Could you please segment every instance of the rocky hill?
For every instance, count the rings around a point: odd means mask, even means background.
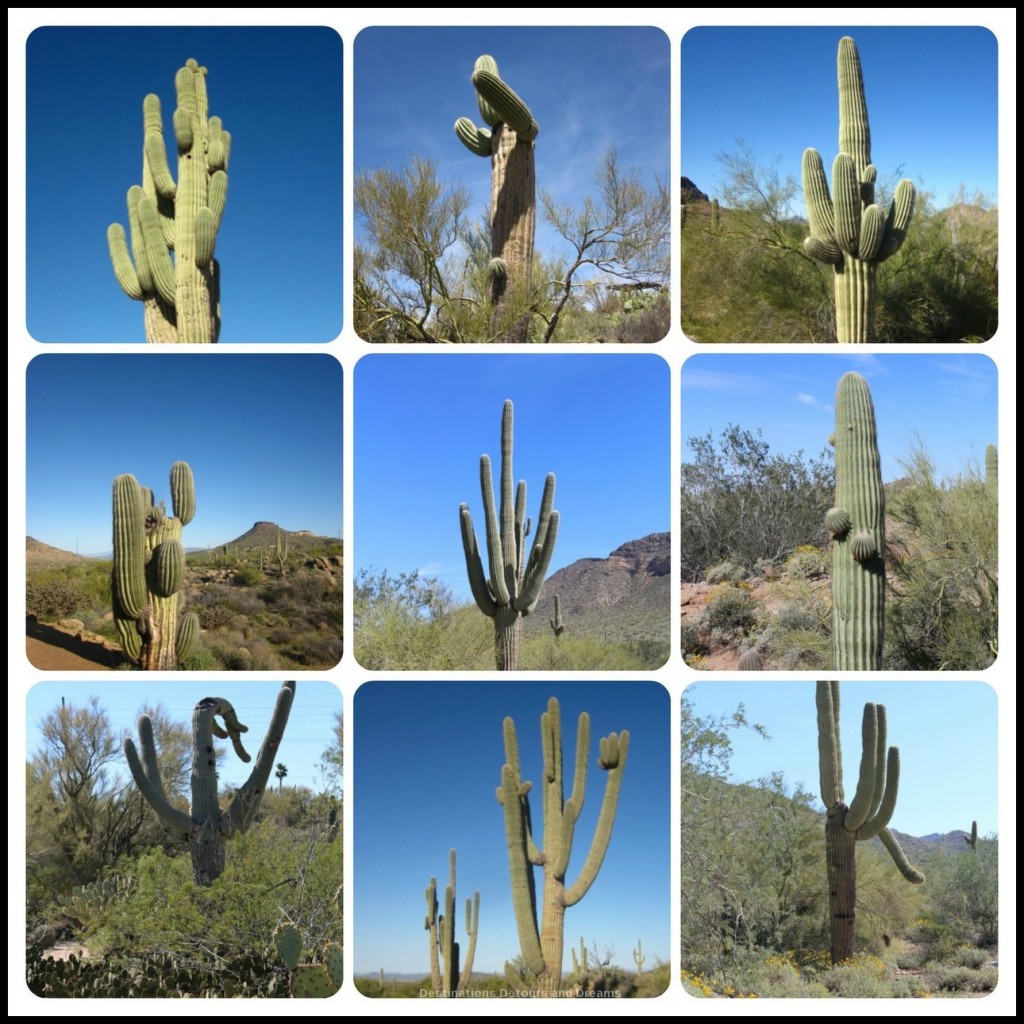
[[[669,532],[663,532],[624,543],[605,558],[583,558],[557,571],[545,582],[540,603],[532,614],[525,619],[525,629],[529,636],[548,630],[555,595],[559,596],[562,616],[568,635],[597,637],[609,641],[633,642],[640,640],[669,641],[671,544]]]
[[[283,540],[287,539],[289,552],[302,553],[317,548],[341,546],[342,542],[339,538],[319,536],[308,530],[287,530],[272,522],[258,520],[246,533],[208,550],[212,553],[220,551],[226,546],[238,553],[267,549],[273,550],[279,537]]]
[[[26,536],[26,564],[29,569],[35,569],[80,563],[90,561],[86,557],[48,545],[30,536]]]

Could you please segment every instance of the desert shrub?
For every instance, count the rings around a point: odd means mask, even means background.
[[[671,319],[668,292],[651,295],[651,293],[638,293],[625,303],[625,307],[614,332],[616,342],[630,344],[654,343],[661,340],[668,334]]]
[[[777,562],[801,545],[825,543],[824,517],[833,500],[834,476],[832,460],[823,453],[814,459],[806,459],[801,451],[789,456],[774,454],[759,435],[733,425],[724,430],[716,443],[711,433],[690,438],[687,443],[693,458],[681,467],[681,568],[683,580],[696,581],[704,578],[708,567],[731,561],[749,571],[762,562]]]
[[[785,563],[785,570],[793,576],[804,580],[827,575],[831,570],[831,558],[828,552],[821,548],[813,545],[801,545],[787,559]]]
[[[68,616],[79,608],[84,596],[84,589],[79,581],[70,578],[65,574],[56,575],[48,574],[28,579],[26,587],[26,610],[42,620],[53,620]]]
[[[224,605],[198,604],[196,609],[199,620],[200,627],[205,630],[215,629],[229,625],[236,617],[236,613]]]
[[[258,566],[247,564],[243,564],[236,568],[232,581],[235,585],[241,587],[256,587],[263,583],[265,577],[263,572]]]
[[[929,962],[925,968],[933,977],[935,986],[939,991],[952,992],[989,992],[994,990],[998,981],[998,973],[994,968],[986,967],[975,969],[969,967],[936,962]]]
[[[690,619],[685,618],[681,621],[680,632],[681,651],[684,656],[689,655],[706,655],[710,652],[710,648],[705,641],[700,630]]]
[[[976,970],[983,966],[989,958],[988,954],[983,950],[972,947],[964,947],[957,949],[955,956],[955,964]]]
[[[200,641],[195,646],[187,658],[180,663],[181,670],[196,671],[217,671],[225,667],[215,654]]]
[[[729,587],[716,595],[709,601],[701,615],[707,627],[724,638],[745,634],[757,624],[757,605],[749,591],[733,587]]]
[[[705,580],[708,584],[731,583],[738,582],[744,579],[746,574],[743,568],[730,562],[723,562],[708,569],[705,575]]]
[[[892,985],[889,970],[882,960],[871,956],[858,956],[853,961],[837,965],[829,972],[821,976],[821,984],[835,996],[843,998],[890,998],[892,994]]]

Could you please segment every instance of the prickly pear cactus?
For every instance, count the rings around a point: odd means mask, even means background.
[[[195,515],[195,493],[192,472],[187,463],[178,462],[171,468],[170,481],[173,516],[167,516],[163,503],[155,506],[152,491],[139,485],[134,476],[125,473],[115,479],[113,489],[113,565],[112,580],[114,623],[123,652],[143,670],[175,670],[194,648],[199,628],[198,618],[192,613],[183,613],[184,595],[182,591],[185,557],[181,541],[182,529]]]
[[[190,58],[175,76],[177,103],[172,119],[178,157],[176,183],[167,160],[160,100],[155,94],[146,95],[143,105],[144,134],[142,184],[131,187],[127,197],[131,256],[124,228],[115,222],[106,231],[115,278],[127,296],[143,303],[147,341],[154,343],[216,343],[220,324],[219,293],[219,267],[212,255],[226,201],[228,160],[231,140],[218,117],[208,117],[206,69]]]
[[[473,155],[492,158],[490,224],[491,232],[490,295],[492,310],[492,327],[498,341],[522,343],[527,340],[529,316],[526,310],[530,298],[536,215],[534,144],[539,128],[526,104],[499,76],[497,65],[492,57],[485,55],[477,59],[472,77],[477,96],[479,112],[487,127],[477,127],[470,118],[461,117],[454,123],[457,137]]]
[[[871,163],[870,138],[864,85],[859,55],[852,37],[842,37],[838,46],[839,130],[839,152],[833,164],[833,182],[831,195],[821,156],[812,147],[804,151],[802,173],[811,235],[804,242],[805,251],[816,261],[833,266],[835,282],[836,332],[839,343],[866,343],[874,340],[874,315],[877,265],[898,251],[905,240],[913,212],[916,192],[910,179],[900,180],[887,213],[875,203],[876,167]]]

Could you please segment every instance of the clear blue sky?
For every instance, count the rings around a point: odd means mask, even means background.
[[[497,488],[503,401],[514,400],[514,477],[527,483],[528,515],[536,519],[547,472],[556,474],[555,508],[560,512],[559,532],[550,573],[583,557],[604,557],[624,542],[669,529],[671,472],[669,456],[669,369],[659,356],[647,355],[481,355],[447,352],[428,355],[371,355],[360,360],[355,370],[355,566],[394,573],[417,570],[446,582],[459,597],[471,601],[459,526],[459,504],[468,503],[480,543],[485,544],[479,467],[481,454],[489,454]]]
[[[855,370],[867,379],[873,397],[884,481],[889,483],[905,474],[899,460],[909,458],[916,433],[936,466],[939,478],[957,475],[972,463],[983,471],[985,447],[997,442],[997,376],[994,362],[981,354],[829,354],[695,355],[685,362],[682,373],[682,414],[683,462],[693,460],[688,438],[712,432],[716,438],[731,423],[752,431],[759,427],[772,452],[790,455],[802,449],[806,458],[815,457],[827,447],[827,438],[834,429],[834,400],[837,383],[844,373]]]
[[[857,44],[863,70],[872,144],[871,154],[882,181],[898,171],[934,196],[939,207],[946,206],[963,182],[969,195],[979,189],[995,201],[997,182],[997,47],[994,35],[986,29],[970,27],[695,28],[685,34],[682,44],[682,173],[710,196],[717,194],[724,171],[715,154],[737,152],[737,140],[744,140],[764,165],[777,159],[781,177],[793,176],[799,185],[803,149],[817,148],[829,169],[838,150],[838,102],[836,60],[839,38],[850,34]],[[791,213],[805,218],[803,199],[798,191]]]
[[[26,752],[29,760],[44,746],[39,724],[66,699],[68,704],[83,708],[95,696],[109,719],[112,733],[120,739],[129,734],[139,748],[137,721],[143,708],[163,705],[171,719],[190,726],[194,706],[205,697],[216,696],[229,700],[248,732],[241,739],[253,762],[246,764],[235,755],[229,740],[214,742],[227,751],[218,768],[221,787],[242,785],[248,778],[264,738],[281,684],[272,681],[206,682],[191,680],[153,681],[137,675],[123,681],[105,682],[43,682],[31,687],[26,698]],[[304,786],[320,793],[325,787],[317,762],[334,740],[335,714],[342,710],[342,697],[337,687],[327,682],[302,680],[297,683],[296,692],[281,746],[275,760],[289,768],[285,785]],[[111,774],[126,781],[131,777],[123,754],[119,754]]]
[[[209,114],[221,117],[232,138],[227,202],[215,252],[221,266],[222,342],[329,342],[339,334],[342,318],[342,43],[335,30],[324,28],[38,28],[27,43],[27,315],[29,331],[37,340],[59,342],[145,342],[142,305],[127,298],[112,275],[105,230],[114,221],[127,225],[126,193],[141,180],[143,98],[150,92],[160,96],[172,173],[177,174],[171,116],[175,107],[174,75],[190,56],[208,67]]]
[[[536,189],[552,194],[557,201],[580,209],[586,196],[597,197],[593,176],[610,144],[617,146],[620,169],[637,166],[647,187],[669,180],[670,46],[661,29],[635,27],[595,28],[450,28],[367,28],[356,37],[354,71],[355,175],[384,167],[396,170],[416,154],[432,160],[444,185],[466,185],[472,196],[469,214],[484,219],[490,204],[490,161],[471,154],[455,136],[453,124],[462,115],[482,124],[471,79],[475,59],[484,53],[495,57],[502,78],[522,97],[540,126],[536,147]],[[538,203],[536,252],[545,256],[565,251],[566,243],[543,221]],[[355,241],[360,242],[361,226],[358,216],[355,222]]]
[[[570,946],[584,936],[587,942],[615,948],[617,964],[634,970],[631,952],[640,938],[651,967],[656,957],[669,959],[670,921],[675,903],[670,891],[670,709],[668,693],[659,684],[646,682],[494,683],[452,682],[372,682],[361,687],[355,697],[354,841],[355,845],[355,972],[389,971],[429,974],[427,935],[423,928],[426,886],[436,876],[441,893],[447,881],[449,849],[457,850],[458,939],[464,951],[464,904],[475,890],[481,893],[479,935],[474,971],[499,972],[519,951],[511,894],[503,816],[495,794],[504,760],[503,719],[510,715],[517,725],[523,780],[532,780],[537,793],[542,765],[539,719],[552,695],[560,700],[564,772],[574,763],[577,718],[582,710],[590,714],[591,734],[586,799],[577,827],[566,881],[575,881],[589,848],[604,793],[605,774],[596,767],[599,737],[628,729],[630,745],[611,842],[603,866],[588,894],[565,914],[566,966],[571,969]],[[542,846],[543,812],[531,793],[535,838]]]
[[[289,530],[309,530],[318,535],[338,537],[342,527],[342,368],[328,355],[169,354],[149,352],[136,355],[40,355],[27,369],[27,534],[45,543],[88,556],[111,552],[111,487],[117,474],[131,473],[170,509],[169,474],[174,461],[187,461],[194,473],[197,511],[182,535],[186,549],[209,547],[231,541],[263,519]]]
[[[980,834],[998,833],[997,811],[997,702],[995,691],[985,683],[966,681],[895,681],[841,682],[840,695],[844,786],[848,800],[853,796],[859,771],[861,727],[864,703],[872,702],[886,705],[888,744],[900,749],[900,786],[891,828],[916,836],[970,829],[972,820],[977,820]],[[819,794],[815,682],[701,682],[685,689],[683,696],[701,717],[731,715],[742,702],[749,722],[766,726],[770,743],[748,728],[729,733],[733,749],[731,782],[753,781],[776,771],[784,771],[788,793],[800,782],[807,793]]]

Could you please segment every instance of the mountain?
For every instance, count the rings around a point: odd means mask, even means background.
[[[339,546],[343,543],[339,538],[318,536],[307,530],[288,531],[274,523],[265,521],[257,521],[247,532],[240,536],[208,550],[212,552],[216,552],[226,546],[240,553],[251,550],[266,549],[273,550],[279,538],[283,541],[287,540],[289,552],[300,553],[316,548],[320,549],[330,546]]]
[[[545,581],[539,606],[524,621],[526,634],[534,635],[550,629],[549,620],[554,614],[553,596],[558,595],[567,636],[593,636],[607,641],[632,642],[643,640],[669,641],[670,615],[670,570],[671,554],[670,533],[664,532],[624,543],[605,558],[583,558],[557,571]]]
[[[29,569],[68,565],[89,561],[86,557],[48,545],[30,536],[26,536],[26,564]]]

